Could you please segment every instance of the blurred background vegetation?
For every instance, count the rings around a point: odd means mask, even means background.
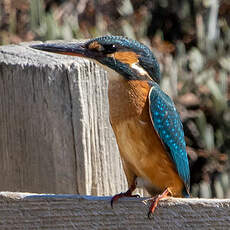
[[[230,170],[229,166],[230,142],[230,0],[100,0],[4,0],[0,0],[0,45],[36,40],[46,40],[63,39],[67,40],[89,38],[106,34],[121,35],[136,39],[150,46],[160,62],[162,73],[162,87],[175,101],[183,122],[191,168],[191,175],[192,195],[205,198],[216,197],[221,198],[230,197]]]

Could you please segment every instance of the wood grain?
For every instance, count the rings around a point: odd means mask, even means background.
[[[147,219],[148,206],[143,203],[143,199],[130,198],[123,199],[115,203],[113,210],[109,202],[111,197],[99,197],[72,195],[48,195],[13,193],[2,192],[0,195],[0,229],[52,229],[93,229],[91,230],[99,229],[123,229],[136,230],[143,229],[147,230],[158,229],[177,229],[184,230],[191,229],[226,230],[230,229],[230,199],[186,199],[173,198],[161,200],[151,220]]]
[[[0,190],[48,193],[72,193],[94,195],[111,195],[128,189],[121,163],[114,135],[109,123],[107,87],[107,75],[101,68],[86,60],[76,57],[65,56],[34,50],[28,47],[29,44],[1,46],[0,51],[0,154],[1,158],[0,165]]]

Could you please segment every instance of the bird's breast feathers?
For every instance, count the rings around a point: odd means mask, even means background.
[[[109,81],[110,122],[114,131],[121,155],[122,159],[130,165],[134,174],[138,177],[142,178],[148,188],[147,189],[150,193],[154,194],[154,191],[158,190],[158,192],[165,189],[165,187],[171,186],[175,196],[181,196],[183,184],[177,173],[174,165],[161,140],[153,127],[149,112],[149,107],[148,96],[150,87],[147,81],[133,81],[122,80],[114,82]]]
[[[110,111],[110,116],[111,122],[119,123],[123,120],[126,120],[132,117],[138,117],[142,121],[149,119],[148,110],[148,100],[147,100],[150,87],[146,81],[130,80],[128,81],[122,78],[120,78],[115,81],[114,78],[109,78],[109,82],[108,91]]]

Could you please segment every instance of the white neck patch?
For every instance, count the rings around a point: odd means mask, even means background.
[[[146,76],[152,80],[147,71],[144,70],[139,64],[140,63],[133,63],[131,66],[131,68],[135,69],[138,73],[139,74],[143,76]]]

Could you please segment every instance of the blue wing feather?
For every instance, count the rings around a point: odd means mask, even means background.
[[[153,83],[149,93],[149,97],[150,115],[152,119],[154,127],[158,133],[164,144],[168,147],[170,155],[175,165],[179,175],[184,182],[187,191],[189,191],[190,183],[190,173],[189,166],[186,149],[186,144],[185,144],[183,128],[179,115],[177,112],[174,104],[170,97],[164,93],[156,83]]]

